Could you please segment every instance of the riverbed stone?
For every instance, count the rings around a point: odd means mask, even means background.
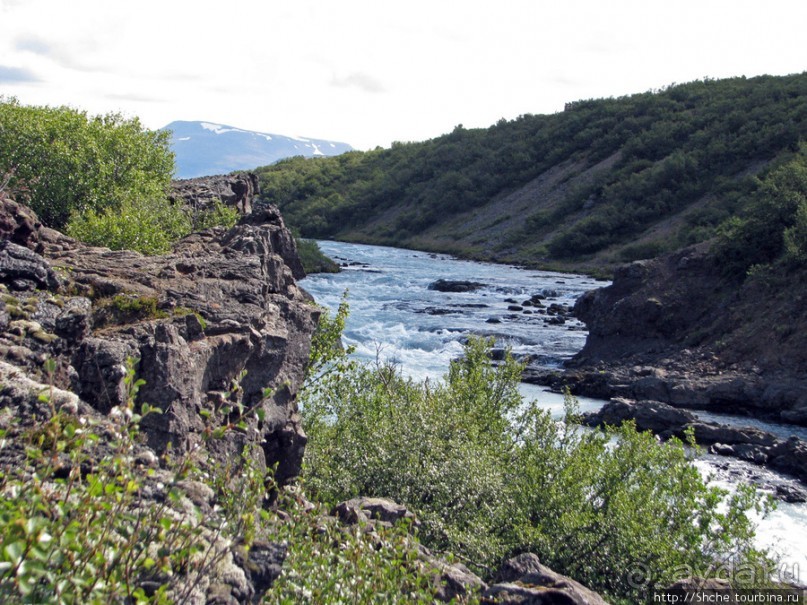
[[[441,278],[429,284],[428,289],[443,292],[453,292],[457,293],[466,292],[470,292],[483,288],[484,284],[477,282],[466,280],[449,280]]]

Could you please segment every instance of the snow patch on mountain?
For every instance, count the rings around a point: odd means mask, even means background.
[[[222,134],[228,132],[235,132],[240,130],[238,129],[228,127],[221,125],[205,122],[201,122],[200,125],[203,129],[209,130],[217,134]]]
[[[163,128],[172,132],[170,144],[176,158],[177,178],[188,178],[218,174],[224,174],[238,170],[250,170],[293,156],[319,157],[338,155],[353,149],[346,143],[296,136],[282,135],[246,130],[227,125],[205,121],[175,121]]]

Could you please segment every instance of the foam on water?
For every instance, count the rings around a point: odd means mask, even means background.
[[[535,354],[547,359],[548,365],[556,365],[582,348],[585,338],[582,324],[574,320],[559,326],[544,325],[544,316],[508,310],[508,306],[519,303],[536,294],[548,294],[545,304],[571,305],[578,296],[596,284],[588,277],[538,271],[528,271],[513,267],[457,260],[447,256],[382,247],[326,242],[319,242],[323,251],[333,258],[351,264],[340,273],[315,275],[303,281],[303,285],[320,304],[332,309],[338,306],[343,291],[347,290],[351,311],[345,331],[346,344],[358,345],[357,355],[363,359],[375,359],[377,351],[372,341],[382,342],[386,358],[402,359],[413,356],[412,349],[425,355],[412,366],[402,363],[402,371],[415,377],[440,377],[447,369],[448,361],[459,352],[458,343],[469,334],[489,335],[496,338],[498,346],[510,346],[514,352]],[[478,290],[471,292],[441,292],[427,289],[429,285],[439,279],[472,281],[483,284]],[[487,323],[492,319],[502,323]]]
[[[764,514],[752,512],[750,516],[757,526],[756,542],[759,547],[768,549],[772,555],[781,557],[780,567],[792,575],[792,579],[802,585],[807,583],[807,551],[804,546],[807,542],[807,505],[800,503],[791,503],[776,501],[774,510]],[[718,486],[731,492],[735,490],[737,485],[735,477],[752,475],[777,477],[776,473],[737,459],[720,457],[707,454],[694,462],[704,477],[709,478],[710,484]]]

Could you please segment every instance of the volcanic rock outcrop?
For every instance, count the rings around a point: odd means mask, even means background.
[[[611,286],[588,292],[578,300],[573,313],[587,325],[590,333],[585,347],[569,365],[564,376],[544,377],[544,382],[556,387],[568,384],[574,392],[600,398],[621,397],[658,400],[679,407],[704,408],[734,412],[741,411],[790,423],[807,424],[807,304],[807,281],[803,272],[774,267],[766,274],[753,274],[740,283],[724,274],[716,258],[705,243],[652,260],[635,262],[617,271]]]
[[[246,172],[242,172],[229,175],[219,175],[177,180],[173,181],[172,186],[173,192],[172,199],[186,204],[194,211],[201,211],[208,210],[217,202],[236,208],[242,214],[249,214],[252,210],[252,205],[259,192],[259,184],[257,174]]]
[[[195,523],[213,513],[213,489],[197,482],[176,482],[163,466],[164,457],[196,456],[209,468],[237,468],[241,463],[259,471],[271,469],[278,484],[289,483],[299,472],[306,439],[302,430],[295,397],[302,382],[319,311],[294,279],[303,275],[293,239],[275,208],[270,206],[243,217],[233,229],[216,228],[196,233],[179,242],[169,255],[148,257],[132,252],[90,247],[41,225],[32,211],[0,193],[0,427],[5,433],[0,466],[25,474],[27,466],[24,443],[58,409],[96,427],[100,435],[116,435],[120,414],[146,403],[161,412],[144,415],[138,432],[146,438],[132,454],[132,470],[144,469],[135,501],[147,507],[166,498],[169,483],[182,494],[176,506],[207,513],[202,518],[175,511],[176,523]],[[171,591],[183,591],[192,602],[255,603],[279,573],[287,546],[257,539],[249,552],[221,538],[216,530],[205,525],[196,532],[217,564],[201,577],[173,578]],[[69,475],[72,462],[63,455],[56,468]],[[148,592],[154,583],[145,578],[140,587]]]
[[[261,443],[265,466],[277,465],[277,479],[283,482],[298,474],[306,436],[301,431],[294,396],[301,383],[318,312],[294,280],[302,275],[293,240],[276,209],[269,207],[245,217],[232,230],[214,229],[192,235],[178,243],[171,255],[148,257],[132,252],[89,247],[39,225],[32,212],[6,198],[0,204],[0,276],[5,290],[0,308],[0,357],[38,378],[44,379],[42,365],[46,358],[55,361],[54,385],[72,391],[95,410],[105,413],[126,401],[126,364],[136,364],[136,376],[144,381],[138,400],[162,409],[162,414],[149,415],[142,424],[150,445],[159,455],[170,445],[180,451],[197,444],[206,428],[205,415],[214,414],[224,405],[262,409],[262,421],[250,415],[248,429],[229,437],[216,454],[227,457],[237,454],[251,438]]]

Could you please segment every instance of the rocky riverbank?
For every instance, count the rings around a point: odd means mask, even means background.
[[[173,181],[171,198],[182,203],[197,212],[211,209],[217,202],[237,209],[240,214],[247,215],[252,211],[252,206],[260,192],[258,177],[254,173],[240,172],[227,175],[211,176],[177,180]]]
[[[565,367],[564,372],[533,371],[528,379],[558,389],[568,386],[574,393],[600,398],[620,397],[661,401],[674,406],[738,413],[807,426],[807,280],[803,274],[788,274],[774,268],[769,274],[754,274],[740,284],[724,276],[719,265],[704,244],[649,261],[637,261],[618,270],[610,286],[588,292],[577,301],[573,313],[590,329],[585,348]]]
[[[3,468],[26,469],[26,437],[57,410],[75,417],[78,425],[96,426],[102,441],[117,434],[117,420],[131,413],[133,386],[130,367],[140,381],[138,402],[146,402],[161,412],[148,414],[139,424],[144,441],[133,446],[131,471],[143,477],[133,505],[158,508],[174,482],[159,460],[198,453],[210,468],[227,468],[238,461],[253,469],[276,468],[275,480],[282,485],[298,475],[306,442],[294,398],[302,380],[319,311],[294,280],[302,275],[293,240],[276,209],[270,207],[244,217],[232,230],[214,229],[192,235],[179,242],[170,255],[148,257],[132,252],[89,247],[41,225],[29,209],[2,195],[0,202],[0,423],[4,433]],[[177,488],[177,524],[199,506],[209,530],[200,526],[198,534],[221,564],[201,579],[173,578],[170,591],[192,594],[195,602],[245,602],[258,597],[279,570],[285,546],[259,541],[247,556],[234,542],[223,542],[215,528],[216,497],[211,487],[192,481]],[[226,429],[234,422],[225,409],[251,409],[257,412],[241,419],[236,430]],[[72,458],[65,457],[56,467],[62,477],[71,476]],[[91,456],[81,463],[91,468],[101,463]],[[210,433],[219,431],[221,438],[206,440]],[[214,594],[228,600],[210,601]]]
[[[215,475],[232,482],[241,474],[274,468],[273,482],[282,486],[293,482],[299,472],[306,441],[296,404],[319,311],[296,283],[302,272],[293,239],[275,208],[269,206],[245,215],[233,229],[210,229],[179,241],[169,255],[147,257],[136,253],[89,247],[41,225],[29,209],[0,195],[0,465],[5,475],[58,494],[60,481],[103,475],[112,454],[122,456],[126,491],[116,502],[143,527],[153,517],[160,532],[176,533],[199,548],[195,566],[163,572],[163,564],[147,573],[135,569],[132,587],[148,597],[160,593],[176,601],[215,605],[259,602],[281,573],[294,543],[273,539],[271,531],[244,525],[236,536],[223,531],[224,485],[203,479]],[[507,561],[490,587],[460,563],[448,562],[412,540],[425,576],[431,577],[437,601],[481,594],[483,602],[527,603],[539,597],[542,603],[604,604],[604,600],[584,586],[543,566],[534,554]],[[404,517],[417,526],[412,513],[390,501],[364,498],[342,503],[330,512],[346,528],[361,521],[365,535]],[[145,413],[134,439],[127,440],[124,429],[143,401],[160,413]],[[51,456],[46,474],[32,467],[31,448],[38,445]],[[90,430],[94,445],[86,447],[69,440]],[[313,506],[292,487],[298,506]],[[192,475],[179,460],[201,465]],[[68,445],[60,450],[54,444],[63,438]],[[238,416],[240,408],[255,412]]]
[[[582,422],[591,427],[618,426],[629,420],[634,422],[639,430],[649,430],[663,439],[674,437],[686,440],[689,432],[699,445],[707,446],[712,454],[735,457],[753,464],[767,467],[796,478],[807,486],[807,443],[794,436],[787,439],[781,439],[770,433],[757,429],[745,427],[741,428],[700,420],[691,412],[673,407],[661,402],[649,400],[637,401],[619,398],[614,398],[597,412],[583,415]],[[785,481],[775,481],[760,486],[770,489],[778,497],[789,502],[807,502],[807,492]]]
[[[265,444],[266,463],[280,463],[282,479],[297,475],[304,442],[292,398],[302,378],[310,340],[319,313],[294,279],[302,274],[292,238],[274,208],[246,217],[230,231],[216,229],[192,235],[177,244],[172,255],[147,257],[136,253],[89,247],[39,225],[33,213],[5,198],[0,209],[3,241],[0,253],[0,275],[5,285],[0,323],[3,335],[0,354],[34,376],[43,378],[42,361],[47,358],[56,363],[53,378],[57,387],[71,390],[92,407],[104,413],[121,404],[125,395],[123,371],[128,359],[139,359],[138,374],[145,382],[140,397],[168,413],[147,422],[149,444],[161,452],[170,440],[175,447],[192,446],[202,425],[199,412],[226,398],[232,381],[246,371],[241,387],[241,401],[248,406],[262,400],[264,387],[277,387],[265,403],[270,414],[257,433]]]

